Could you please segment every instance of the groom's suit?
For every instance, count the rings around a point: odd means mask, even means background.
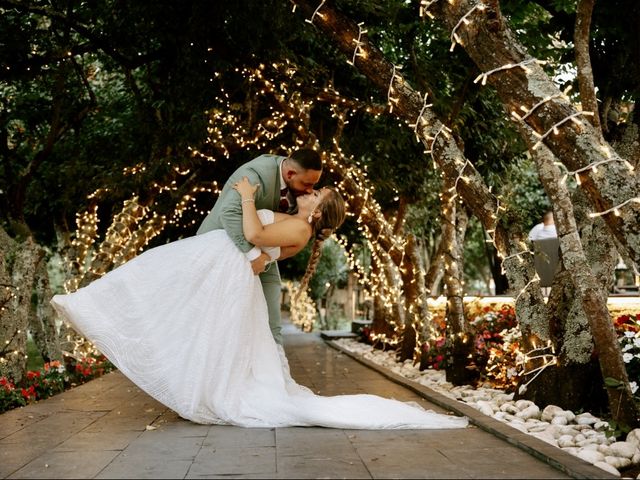
[[[239,249],[246,254],[255,247],[244,238],[242,224],[242,208],[240,195],[233,189],[233,185],[245,176],[249,178],[250,184],[260,184],[255,196],[255,203],[256,209],[268,209],[277,212],[280,199],[280,164],[285,157],[265,154],[254,159],[238,168],[229,178],[225,184],[213,208],[204,220],[196,233],[200,234],[217,229],[224,229]],[[277,262],[273,262],[266,271],[260,274],[260,278],[269,310],[269,324],[274,337],[277,343],[282,344],[280,305],[281,283]]]

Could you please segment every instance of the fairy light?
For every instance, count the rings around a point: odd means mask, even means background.
[[[517,304],[518,300],[526,291],[530,286],[540,281],[540,278],[537,273],[535,273],[533,279],[531,280],[523,287],[515,298],[514,302]]]
[[[315,10],[312,15],[310,19],[305,19],[305,22],[312,24],[316,16],[316,15],[322,19],[326,18],[319,12],[319,11],[326,2],[326,0],[322,0],[321,2]]]
[[[539,108],[550,101],[559,98],[564,98],[569,101],[568,93],[572,88],[571,84],[563,91],[546,97],[541,100],[529,109],[523,106],[520,106],[520,110],[525,113],[522,117],[516,111],[512,111],[511,115],[516,119],[523,122]]]
[[[392,71],[388,88],[387,95],[387,102],[389,106],[389,113],[393,113],[393,106],[399,102],[399,99],[396,97],[392,97],[392,94],[395,90],[393,86],[394,81],[397,79],[399,82],[402,81],[402,77],[398,74],[397,75],[397,70],[401,70],[403,66],[398,66],[393,63]]]
[[[418,142],[420,142],[420,138],[418,133],[418,129],[420,126],[420,122],[422,122],[424,113],[434,104],[428,104],[427,102],[428,98],[428,94],[429,93],[425,92],[423,100],[423,104],[414,124],[411,124],[408,126],[413,127],[414,133]]]
[[[419,13],[420,17],[421,17],[427,16],[433,20],[434,16],[429,10],[430,6],[440,0],[421,0],[419,9]]]
[[[543,364],[531,370],[525,370],[522,374],[523,377],[536,373],[535,375],[519,387],[519,393],[522,394],[526,392],[528,386],[547,368],[554,365],[557,365],[558,361],[554,348],[551,341],[547,341],[547,346],[543,347],[535,348],[524,354],[524,356],[520,363],[521,365],[525,366],[533,360],[542,359]],[[550,349],[552,353],[545,353],[531,356],[532,353],[545,351]]]
[[[497,72],[511,69],[516,68],[521,68],[525,71],[526,75],[532,71],[526,66],[535,62],[536,63],[542,65],[548,63],[548,62],[535,59],[530,59],[514,64],[509,63],[496,68],[486,72],[479,75],[474,79],[474,83],[481,81],[481,85],[486,85],[487,80],[489,76]]]
[[[451,129],[445,125],[443,123],[432,138],[427,138],[432,140],[429,148],[427,152],[424,152],[430,154],[433,156],[434,148],[434,147],[439,136],[441,134],[447,139],[451,138],[450,137]],[[434,157],[434,161],[435,163],[435,159]]]
[[[366,58],[366,52],[361,46],[365,44],[361,40],[363,34],[367,33],[367,30],[362,28],[362,25],[364,25],[364,22],[360,22],[357,24],[358,28],[358,35],[357,39],[354,39],[355,47],[351,61],[347,60],[347,63],[352,66],[355,65],[356,57],[361,57]]]
[[[462,41],[457,34],[457,30],[463,25],[468,25],[472,22],[468,17],[476,10],[480,12],[484,11],[487,8],[485,4],[481,3],[478,3],[469,10],[458,22],[454,27],[451,34],[450,38],[452,43],[450,49],[451,53],[454,49],[456,44],[463,45]]]
[[[542,135],[541,135],[534,131],[532,131],[533,135],[539,140],[532,146],[532,150],[536,150],[543,143],[544,139],[552,133],[555,135],[559,134],[558,127],[569,121],[570,121],[580,126],[582,125],[576,117],[583,116],[592,116],[595,114],[592,112],[584,111],[580,111],[569,115],[555,124],[546,132]]]
[[[573,171],[569,171],[562,162],[554,162],[555,165],[566,170],[561,180],[564,185],[569,177],[574,176],[579,186],[582,183],[578,174],[585,173],[589,173],[589,170],[593,170],[593,173],[598,173],[597,167],[600,166],[615,162],[623,162],[631,174],[635,170],[633,165],[625,159],[618,157],[611,157],[608,149],[603,150],[609,158],[597,161]]]
[[[636,203],[640,204],[640,197],[635,197],[627,200],[615,206],[603,211],[599,212],[595,212],[589,213],[589,217],[593,218],[602,216],[613,212],[613,215],[620,216],[620,209],[625,206],[631,203]]]

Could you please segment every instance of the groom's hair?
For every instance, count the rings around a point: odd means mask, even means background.
[[[322,159],[320,155],[316,150],[310,149],[299,149],[289,156],[302,170],[311,170],[322,171]]]

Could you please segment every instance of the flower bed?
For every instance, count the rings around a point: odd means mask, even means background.
[[[482,306],[471,304],[467,310],[474,347],[474,354],[471,365],[478,369],[480,374],[480,383],[485,383],[509,392],[515,390],[524,362],[524,353],[520,349],[521,333],[517,324],[514,307],[508,304],[497,307]],[[618,335],[633,394],[637,392],[640,385],[640,314],[623,314],[612,319]],[[421,362],[421,368],[445,369],[447,362],[446,353],[448,345],[445,330],[444,312],[439,312],[434,315],[434,323],[437,327],[437,334],[430,340],[422,344],[421,349],[424,357]]]
[[[40,370],[27,371],[23,379],[17,383],[6,377],[0,377],[0,413],[18,407],[40,400],[44,399],[109,372],[115,367],[103,356],[92,356],[79,359],[69,359],[65,365],[58,361],[46,362]]]

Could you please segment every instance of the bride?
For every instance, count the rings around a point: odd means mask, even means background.
[[[52,305],[79,332],[92,341],[120,371],[147,393],[186,419],[203,424],[229,424],[248,427],[320,426],[353,429],[398,429],[461,428],[467,426],[467,419],[439,414],[402,402],[366,394],[322,397],[291,379],[283,349],[275,342],[269,327],[267,306],[259,278],[253,274],[250,263],[234,244],[224,230],[220,229],[150,249],[73,294],[53,296]],[[303,279],[303,285],[307,284],[319,257],[322,242],[345,220],[344,201],[334,189],[325,188],[297,198],[298,213],[291,215],[256,209],[253,199],[256,188],[245,178],[233,186],[242,197],[243,231],[248,241],[264,250],[275,248],[288,256],[304,247],[313,236],[315,240],[310,266]]]

